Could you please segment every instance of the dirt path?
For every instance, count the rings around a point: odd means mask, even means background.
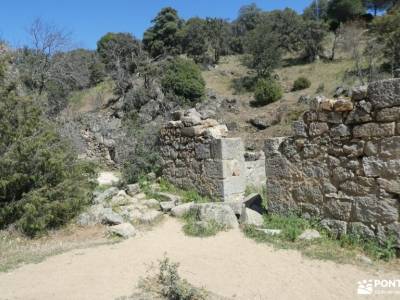
[[[357,299],[356,289],[358,280],[380,277],[385,275],[364,271],[354,266],[346,265],[338,265],[332,262],[325,262],[303,258],[297,251],[274,250],[270,247],[245,238],[239,230],[220,233],[215,237],[204,239],[186,237],[181,230],[181,225],[177,220],[168,218],[163,224],[139,237],[116,244],[72,251],[49,258],[42,263],[27,265],[8,273],[0,273],[0,299],[97,299],[115,299],[116,297],[130,295],[133,291],[139,277],[144,276],[150,264],[162,258],[165,251],[172,260],[180,262],[180,274],[195,286],[202,286],[211,291],[223,296],[241,299]]]

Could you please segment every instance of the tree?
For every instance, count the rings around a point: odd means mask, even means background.
[[[244,35],[248,32],[252,30],[260,23],[262,15],[262,11],[255,3],[251,3],[253,4],[243,6],[240,8],[239,13],[237,18],[234,22],[236,31],[235,33],[238,35]]]
[[[391,12],[386,15],[376,18],[372,24],[371,31],[377,43],[384,45],[384,57],[390,65],[392,75],[394,76],[395,71],[400,67],[400,8],[389,11]]]
[[[232,35],[231,28],[230,24],[226,20],[218,18],[206,18],[206,26],[207,34],[212,50],[214,54],[214,63],[218,63],[222,55],[227,55],[230,50],[229,45],[229,41]]]
[[[67,49],[70,44],[70,34],[52,24],[46,23],[40,19],[36,19],[27,30],[31,40],[30,45],[19,51],[17,60],[20,66],[20,69],[25,80],[29,87],[35,90],[41,95],[44,90],[47,82],[51,77],[51,70],[53,66],[53,62],[52,57],[57,54]]]
[[[263,23],[270,27],[273,32],[277,33],[280,47],[284,50],[288,52],[292,52],[300,50],[301,44],[301,33],[303,22],[301,16],[297,14],[297,12],[289,8],[282,10],[277,10],[267,13],[263,15]]]
[[[331,0],[329,3],[327,12],[330,19],[334,22],[336,27],[340,24],[349,21],[353,20],[358,17],[365,13],[365,9],[363,5],[362,0]]]
[[[141,42],[128,33],[106,33],[97,43],[97,51],[106,67],[107,70],[116,83],[116,90],[118,94],[123,94],[131,87],[131,78],[132,74],[139,72],[144,68],[147,62],[147,57],[145,52],[143,49]]]
[[[246,41],[246,51],[249,55],[245,57],[245,64],[250,68],[256,70],[258,77],[270,77],[275,69],[280,65],[282,57],[282,53],[279,35],[275,32],[272,29],[268,24],[261,24],[248,34]]]
[[[4,228],[10,224],[14,224],[22,231],[30,236],[35,236],[50,228],[56,228],[66,223],[79,213],[85,204],[89,204],[91,187],[90,180],[94,173],[93,168],[86,164],[77,160],[76,155],[60,137],[55,130],[50,122],[43,118],[40,108],[28,97],[21,97],[15,96],[15,90],[0,91],[0,196],[0,228]]]
[[[207,27],[207,23],[204,19],[198,18],[190,18],[185,24],[183,30],[183,34],[182,45],[183,51],[197,63],[208,61],[207,60],[206,54],[209,48],[210,44],[208,37]]]
[[[327,20],[328,16],[328,10],[329,0],[317,0],[319,1],[314,0],[309,6],[305,8],[303,12],[303,16],[305,19],[319,21]]]
[[[155,19],[152,20],[153,26],[146,30],[144,34],[143,41],[145,47],[152,57],[157,57],[161,55],[178,55],[181,51],[180,47],[181,43],[181,31],[183,24],[183,20],[179,16],[176,10],[170,7],[166,7],[161,10],[158,14]]]
[[[317,59],[323,50],[323,42],[328,33],[328,27],[325,23],[312,20],[304,21],[304,25],[302,31],[302,47],[304,50],[305,58],[312,62]]]
[[[201,100],[204,95],[205,91],[205,83],[198,66],[189,60],[181,58],[176,58],[166,65],[163,78],[162,79],[162,86],[165,93],[171,92],[180,98],[184,101],[193,102]]]

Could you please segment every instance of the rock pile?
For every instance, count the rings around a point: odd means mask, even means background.
[[[77,219],[77,224],[83,226],[87,226],[99,224],[103,224],[109,226],[109,232],[127,238],[136,235],[136,228],[132,225],[147,225],[152,224],[160,219],[162,215],[160,204],[156,199],[147,199],[145,194],[141,192],[138,184],[127,186],[127,192],[114,187],[109,188],[102,192],[95,193],[94,201],[94,205],[89,208],[87,212],[80,214]]]
[[[351,92],[351,98],[341,98],[334,100],[318,97],[311,101],[310,110],[304,114],[303,120],[294,123],[294,137],[268,139],[265,146],[268,200],[270,210],[279,213],[286,213],[291,210],[299,211],[306,217],[317,217],[323,219],[321,224],[338,236],[348,232],[353,232],[370,237],[375,236],[384,241],[390,233],[396,235],[400,247],[400,224],[399,220],[400,198],[400,79],[372,83],[367,87],[354,88]]]

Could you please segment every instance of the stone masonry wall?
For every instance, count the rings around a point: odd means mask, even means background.
[[[333,100],[317,97],[310,105],[310,110],[304,114],[303,121],[294,122],[294,137],[269,139],[265,143],[267,187],[269,211],[278,213],[299,212],[305,217],[316,217],[322,219],[321,224],[336,234],[355,232],[368,237],[376,236],[384,240],[390,232],[396,235],[400,247],[400,225],[399,221],[400,193],[400,78],[370,84],[368,88],[364,87],[353,89],[351,98]]]
[[[221,125],[216,121],[212,119],[203,120],[200,115],[196,110],[192,109],[184,113],[180,112],[173,113],[175,121],[170,121],[161,129],[160,136],[162,160],[162,176],[177,186],[187,189],[196,189],[200,194],[209,196],[214,199],[218,200],[231,201],[237,200],[243,197],[246,185],[245,179],[244,147],[241,139],[235,138],[225,138],[227,133],[227,129],[225,125]]]

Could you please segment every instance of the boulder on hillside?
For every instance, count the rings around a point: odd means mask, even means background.
[[[108,232],[124,238],[129,238],[135,236],[137,232],[133,225],[132,225],[129,223],[122,223],[124,224],[115,225],[108,228]]]
[[[252,225],[257,227],[261,227],[264,223],[264,221],[262,215],[255,211],[251,209],[245,207],[244,206],[239,220],[241,224],[248,225]]]

